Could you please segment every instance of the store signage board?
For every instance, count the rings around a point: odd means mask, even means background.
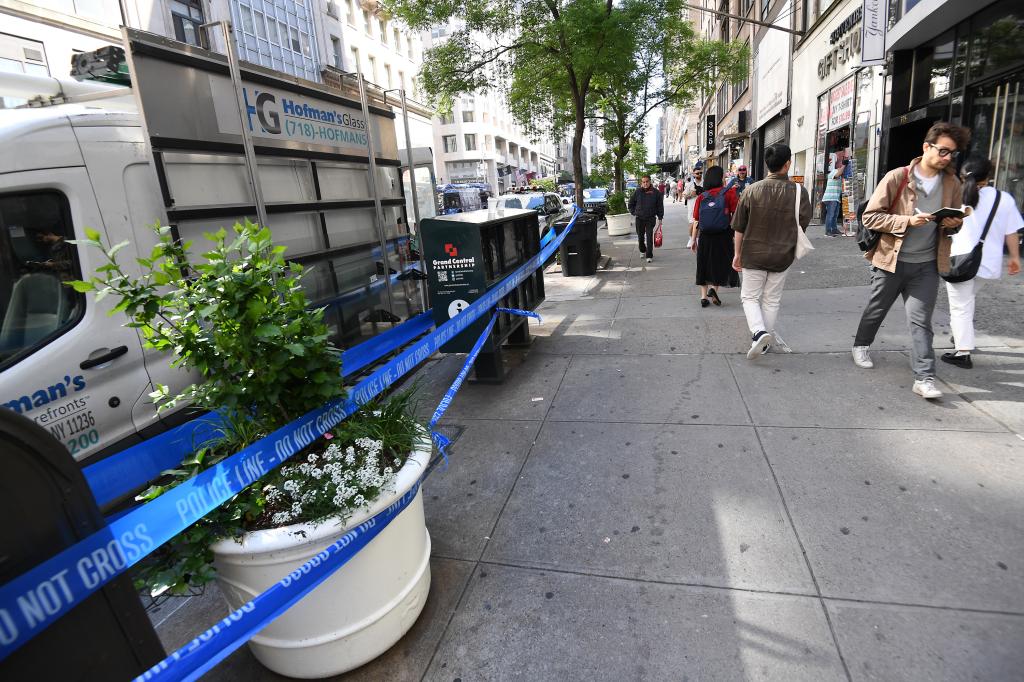
[[[149,135],[155,139],[172,139],[211,143],[241,144],[242,135],[237,102],[230,77],[225,71],[226,57],[194,48],[186,58],[175,60],[174,47],[156,37],[129,29],[134,86],[144,113]],[[369,134],[374,135],[376,157],[398,160],[394,119],[371,112],[369,123],[359,105],[324,91],[321,98],[315,84],[299,84],[266,76],[255,82],[247,77],[250,66],[243,63],[242,95],[245,106],[244,122],[257,146],[359,156],[368,155]],[[191,102],[192,106],[181,108],[179,102]]]
[[[708,115],[706,121],[706,140],[705,149],[711,151],[715,149],[716,143],[716,115]]]
[[[851,77],[831,89],[829,96],[829,117],[828,130],[833,130],[850,124],[852,120],[855,86],[855,78]]]
[[[862,10],[861,65],[877,65],[884,64],[886,60],[885,42],[886,38],[889,0],[864,0]]]
[[[756,92],[755,127],[761,127],[787,106],[791,55],[789,34],[783,31],[768,29],[759,43],[755,57],[755,71],[757,86]],[[773,24],[787,29],[791,20],[790,6],[792,0],[786,0]]]

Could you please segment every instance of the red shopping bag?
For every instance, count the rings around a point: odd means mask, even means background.
[[[657,248],[662,246],[663,240],[662,228],[659,224],[654,233],[654,247]]]

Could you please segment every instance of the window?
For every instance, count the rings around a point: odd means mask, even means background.
[[[449,125],[454,123],[454,113],[448,113],[440,115],[440,123],[443,125]]]
[[[357,73],[361,71],[361,65],[359,55],[359,50],[352,46],[351,51],[352,59],[350,65],[349,71],[352,73]]]
[[[767,21],[769,17],[769,13],[772,5],[772,0],[761,0],[761,21]]]
[[[330,40],[331,40],[334,62],[334,66],[339,69],[343,70],[343,64],[341,40],[335,36],[331,36]]]
[[[411,36],[407,38],[407,55],[410,60],[415,61],[415,57],[413,45],[413,40]]]
[[[729,88],[728,84],[723,84],[717,94],[717,106],[718,122],[721,122],[725,114],[729,108],[728,92]]]
[[[362,14],[365,33],[368,35],[371,35],[371,23],[369,11],[363,10]]]
[[[730,19],[726,16],[720,16],[719,20],[720,36],[720,40],[725,43],[729,42],[730,28]],[[729,0],[720,0],[719,7],[719,11],[728,14],[729,12]]]
[[[455,135],[447,135],[442,138],[444,150],[447,153],[457,152],[457,144]]]
[[[474,122],[474,111],[470,110],[463,110],[462,113],[462,122]]]
[[[8,195],[0,198],[0,260],[5,265],[0,271],[0,368],[33,352],[76,324],[84,310],[84,297],[61,283],[81,278],[76,249],[66,241],[74,238],[67,201],[63,195],[53,191]]]
[[[393,29],[394,47],[396,52],[401,53],[402,47],[400,36],[400,32],[397,27]]]
[[[232,15],[235,19],[236,38],[241,59],[314,81],[319,81],[321,76],[312,22],[304,0],[276,0],[276,4],[262,0],[241,0],[231,4]],[[325,50],[328,60],[338,62],[341,50],[336,49],[333,54]]]
[[[387,43],[388,35],[386,21],[380,18],[378,21],[379,34],[379,38],[382,43]]]
[[[465,151],[474,151],[477,149],[476,144],[476,134],[465,134]]]
[[[0,59],[0,72],[17,73],[23,73],[46,76],[50,75],[48,66],[45,60],[44,48],[41,42],[8,35],[0,33],[0,54],[5,54]],[[26,104],[27,100],[23,98],[9,97],[0,97],[0,109],[17,107]]]
[[[393,87],[392,72],[391,66],[386,63],[384,67],[385,71],[385,78],[386,84],[389,89]]]
[[[398,70],[398,82],[397,84],[400,89],[406,90],[406,77],[404,71]]]
[[[741,0],[740,5],[740,14],[745,16],[749,13],[753,6],[753,0]]]
[[[178,41],[200,47],[200,33],[199,28],[204,22],[202,7],[200,0],[187,0],[183,2],[172,0],[171,5],[171,13],[175,36]]]
[[[348,0],[347,7],[347,22],[350,26],[355,27],[356,25],[356,0]]]
[[[366,73],[364,74],[367,80],[376,83],[376,77],[377,67],[376,58],[373,56],[368,56],[368,64]]]

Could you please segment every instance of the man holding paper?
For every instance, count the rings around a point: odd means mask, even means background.
[[[874,367],[868,352],[883,321],[898,296],[903,298],[911,334],[911,364],[915,377],[913,392],[927,399],[939,398],[942,394],[934,383],[936,361],[933,346],[932,316],[938,293],[939,273],[948,271],[952,235],[962,225],[962,218],[946,217],[937,222],[934,214],[944,208],[962,203],[962,186],[953,166],[958,155],[967,145],[969,133],[966,129],[941,121],[930,128],[923,144],[923,154],[907,166],[890,171],[877,186],[865,210],[863,220],[866,228],[882,233],[876,246],[865,254],[872,264],[871,297],[862,315],[852,350],[854,364],[863,368]]]

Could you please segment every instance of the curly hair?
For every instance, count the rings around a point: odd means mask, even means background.
[[[941,136],[945,136],[953,139],[957,146],[957,149],[962,151],[966,149],[971,134],[969,129],[946,122],[935,122],[928,131],[925,137],[925,142],[931,144],[935,144]]]

